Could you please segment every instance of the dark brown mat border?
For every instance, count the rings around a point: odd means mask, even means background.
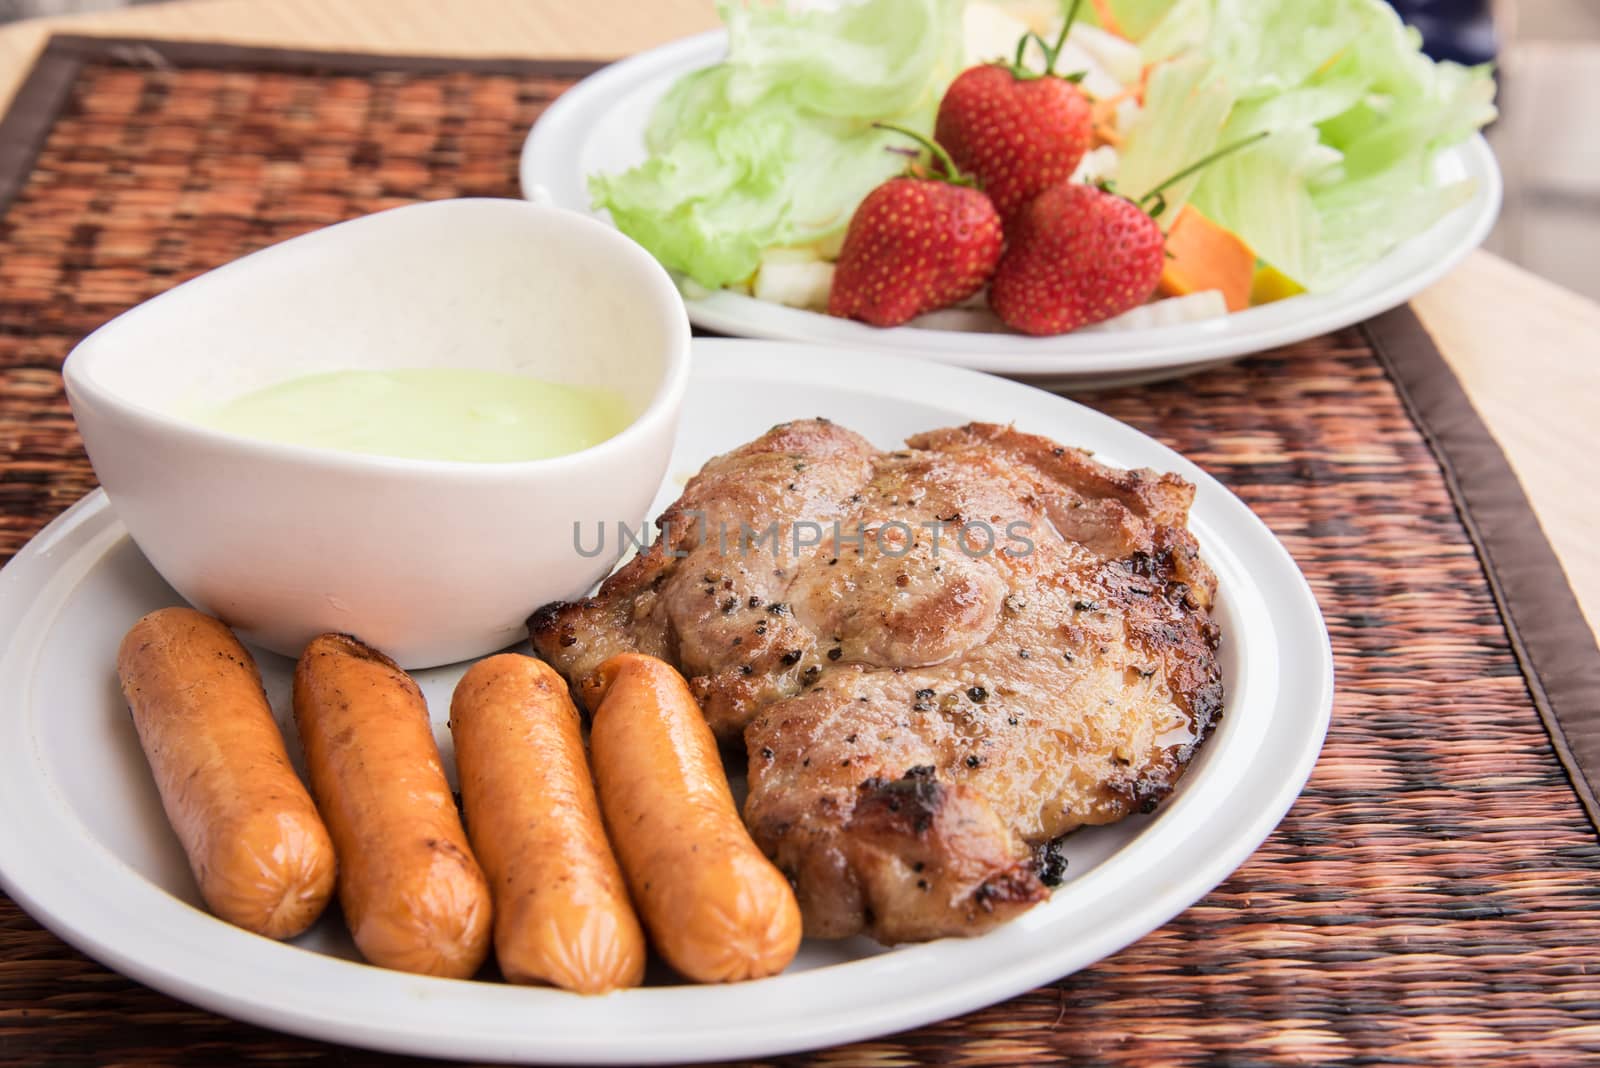
[[[1478,553],[1512,647],[1557,754],[1592,824],[1600,832],[1600,650],[1557,558],[1511,466],[1418,317],[1409,307],[1401,307],[1366,322],[1362,329],[1393,382],[1407,410],[1438,461],[1461,520]]]
[[[18,90],[0,123],[0,213],[4,212],[24,185],[57,117],[65,103],[82,64],[82,57],[57,44],[62,38],[51,38]]]

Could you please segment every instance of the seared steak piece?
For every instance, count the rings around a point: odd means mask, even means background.
[[[921,434],[889,454],[835,424],[817,420],[779,425],[758,440],[710,461],[659,521],[662,537],[581,602],[546,606],[530,622],[534,647],[583,693],[592,671],[616,651],[639,650],[665,658],[685,673],[718,735],[747,745],[750,789],[743,814],[757,841],[795,883],[810,936],[841,937],[864,931],[887,944],[983,932],[1045,897],[1033,851],[1068,831],[1151,809],[1170,791],[1222,708],[1217,629],[1209,615],[1216,583],[1185,523],[1194,488],[1175,475],[1110,469],[1077,450],[1003,426],[978,424]]]

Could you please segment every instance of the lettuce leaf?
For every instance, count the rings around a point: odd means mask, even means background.
[[[1174,189],[1166,197],[1175,206],[1187,196],[1200,211],[1239,234],[1267,261],[1311,291],[1336,288],[1470,198],[1470,184],[1438,185],[1432,166],[1437,151],[1469,137],[1495,116],[1491,71],[1432,61],[1420,52],[1420,39],[1383,0],[1174,0],[1139,42],[1147,61],[1157,62],[1140,120],[1129,133],[1120,184],[1134,198],[1209,151],[1265,130],[1270,137],[1209,167],[1188,189]],[[1224,123],[1213,122],[1217,100],[1232,97]]]
[[[1116,185],[1120,191],[1137,199],[1217,146],[1237,100],[1233,91],[1204,55],[1185,55],[1152,68],[1147,82],[1143,109],[1124,146],[1118,166]],[[1162,219],[1174,220],[1201,177],[1195,176],[1166,189],[1162,195],[1167,205]]]
[[[744,281],[756,270],[764,248],[826,241],[844,229],[858,203],[875,186],[905,168],[907,139],[871,126],[885,120],[930,133],[941,93],[962,64],[961,0],[865,0],[830,9],[720,0],[718,9],[729,31],[729,53],[724,63],[682,77],[658,103],[645,133],[648,160],[623,174],[590,176],[589,187],[596,207],[608,209],[617,227],[652,252],[665,266],[711,289]]]

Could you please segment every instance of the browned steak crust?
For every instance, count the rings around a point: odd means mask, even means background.
[[[1108,468],[1079,451],[999,425],[978,424],[921,434],[889,454],[835,424],[817,420],[786,424],[706,465],[659,521],[662,537],[582,602],[546,606],[530,622],[535,648],[581,690],[593,670],[616,651],[637,650],[663,657],[684,671],[718,735],[747,744],[750,786],[744,816],[758,842],[795,881],[810,935],[838,938],[864,930],[885,943],[982,932],[1043,898],[1032,850],[1069,830],[1150,809],[1170,791],[1223,706],[1216,629],[1209,616],[1216,583],[1185,523],[1194,488],[1175,475]]]

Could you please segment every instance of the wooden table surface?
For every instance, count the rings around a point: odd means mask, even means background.
[[[1600,501],[1600,495],[1585,491],[1594,454],[1600,453],[1600,424],[1589,405],[1600,392],[1600,306],[1481,251],[1413,302],[1513,464],[1567,572],[1589,622],[1600,631]],[[604,58],[621,56],[718,25],[711,0],[450,0],[181,0],[94,15],[32,20],[0,28],[0,105],[8,99],[50,32],[101,33],[387,53]]]

